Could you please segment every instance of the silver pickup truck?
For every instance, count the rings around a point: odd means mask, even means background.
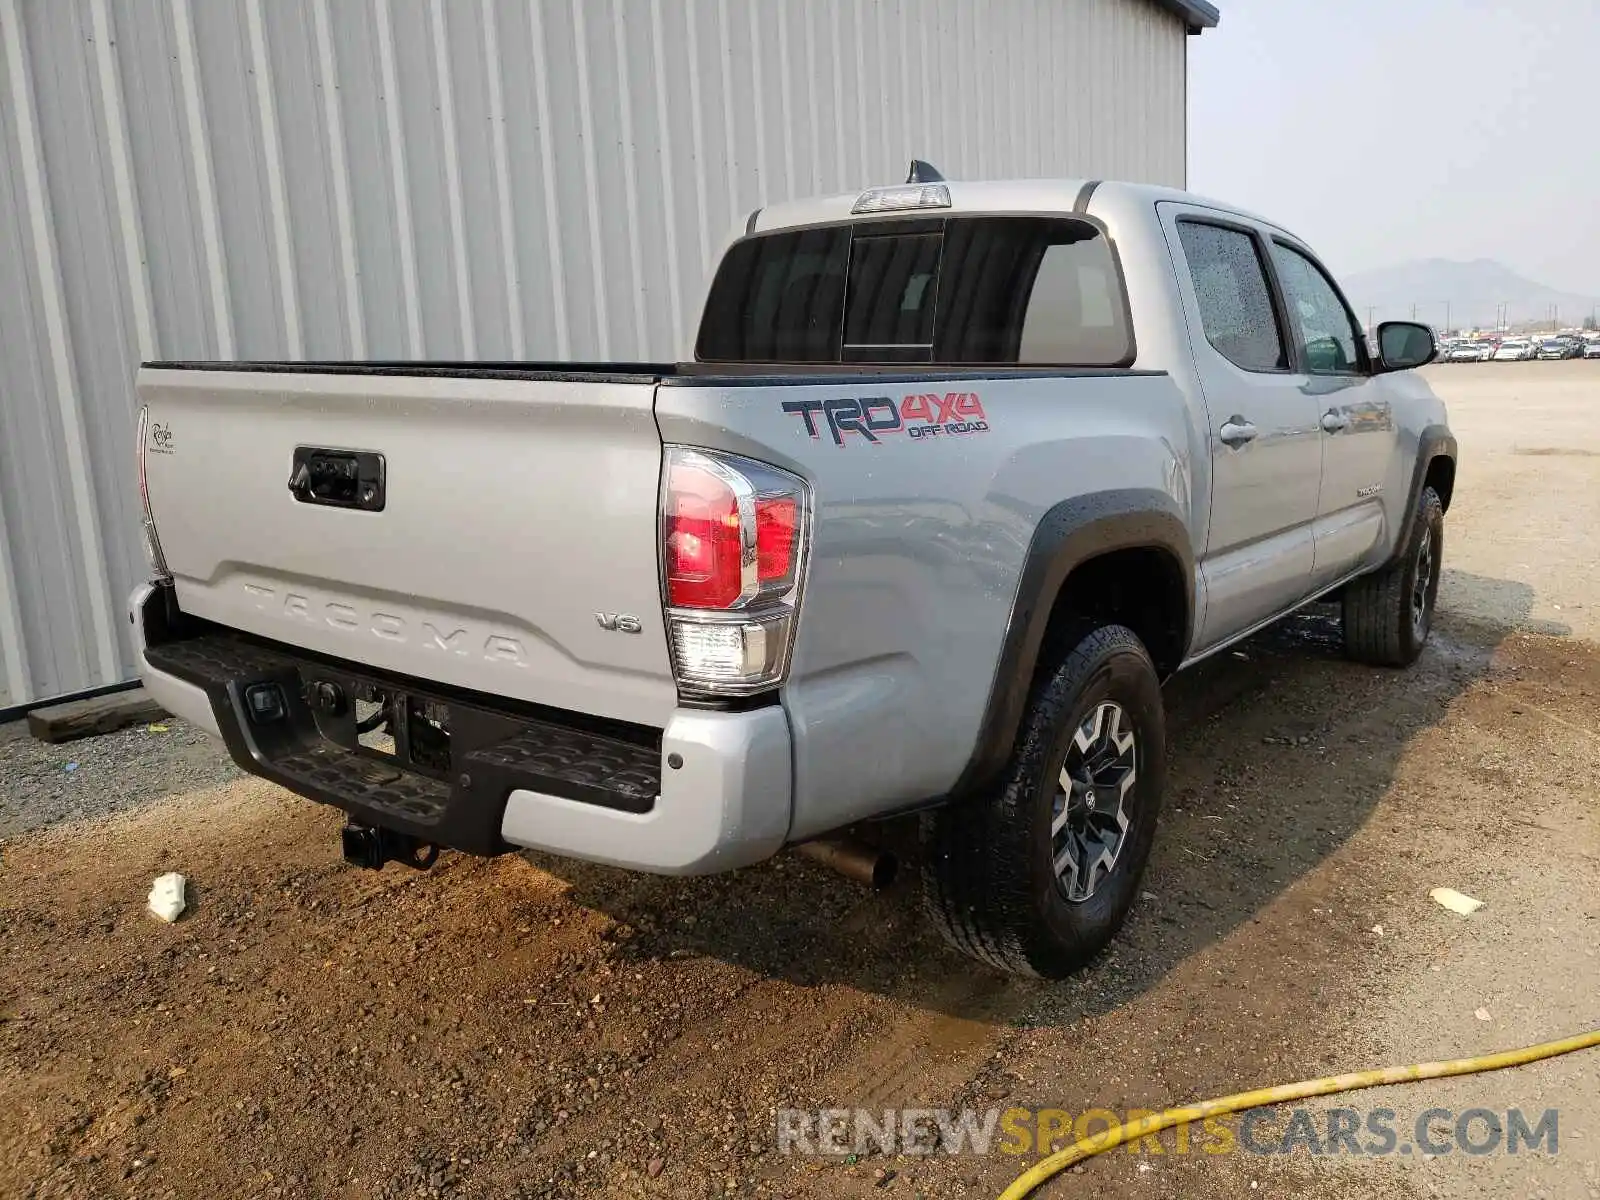
[[[957,947],[999,968],[1058,977],[1101,950],[1126,916],[1151,847],[1166,769],[1161,681],[1313,599],[1339,597],[1348,652],[1367,663],[1406,666],[1428,637],[1457,452],[1441,402],[1413,370],[1437,354],[1428,327],[1392,321],[1369,342],[1334,281],[1303,242],[1266,220],[1181,192],[1109,182],[948,183],[920,167],[909,183],[752,212],[711,281],[692,361],[677,364],[151,362],[140,371],[139,468],[153,581],[131,599],[145,686],[172,711],[219,736],[241,767],[348,814],[344,851],[354,862],[430,864],[440,847],[487,855],[523,847],[656,873],[732,870],[879,818],[919,811],[925,908]]]

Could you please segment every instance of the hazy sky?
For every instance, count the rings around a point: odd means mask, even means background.
[[[1190,40],[1190,188],[1262,213],[1304,237],[1341,274],[1424,258],[1493,258],[1545,285],[1583,294],[1600,294],[1600,0],[1219,0],[1221,27]]]

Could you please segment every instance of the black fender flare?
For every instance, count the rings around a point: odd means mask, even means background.
[[[1076,567],[1103,554],[1117,550],[1154,548],[1169,553],[1182,569],[1184,584],[1183,646],[1187,649],[1193,638],[1194,561],[1189,528],[1175,499],[1157,489],[1118,489],[1064,500],[1045,511],[1035,528],[1020,573],[1002,648],[972,754],[949,794],[950,799],[973,793],[995,779],[1009,760],[1027,701],[1053,607],[1065,581]]]
[[[1419,437],[1416,457],[1398,535],[1392,553],[1383,566],[1388,566],[1401,559],[1409,543],[1421,493],[1431,464],[1436,458],[1447,458],[1453,465],[1457,459],[1457,441],[1446,425],[1436,423],[1426,426]]]

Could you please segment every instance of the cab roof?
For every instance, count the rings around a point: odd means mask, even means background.
[[[1025,179],[997,181],[940,181],[949,191],[951,203],[948,208],[908,209],[865,215],[851,212],[866,188],[839,194],[782,202],[751,213],[744,227],[745,234],[848,221],[980,213],[993,214],[1021,213],[1066,215],[1077,211],[1094,215],[1096,210],[1170,201],[1218,210],[1290,233],[1274,222],[1236,206],[1179,189],[1140,183],[1075,179]],[[872,187],[898,186],[894,181],[880,181]]]

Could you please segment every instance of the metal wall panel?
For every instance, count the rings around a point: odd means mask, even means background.
[[[132,672],[123,599],[143,571],[131,450],[133,366],[145,358],[672,358],[687,345],[709,266],[750,210],[770,200],[896,181],[913,154],[957,177],[1098,176],[1183,184],[1185,143],[1185,23],[1154,0],[521,0],[0,0],[0,706],[123,679]]]

